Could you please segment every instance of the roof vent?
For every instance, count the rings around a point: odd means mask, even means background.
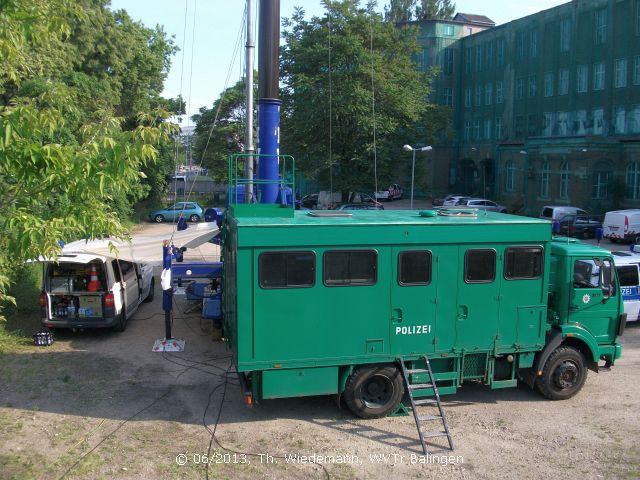
[[[464,218],[477,218],[478,214],[478,209],[440,209],[438,211],[438,215],[442,216]]]
[[[351,217],[352,213],[340,211],[309,211],[308,214],[309,216],[318,217]]]

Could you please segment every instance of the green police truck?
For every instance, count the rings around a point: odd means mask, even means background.
[[[267,399],[315,395],[338,394],[355,414],[366,419],[386,415],[397,409],[405,390],[400,366],[404,361],[411,372],[421,372],[427,358],[440,393],[454,393],[464,381],[478,381],[495,389],[515,386],[520,379],[552,400],[570,398],[582,388],[588,372],[611,367],[621,354],[621,346],[616,340],[626,325],[622,300],[610,252],[572,239],[553,239],[549,221],[490,212],[460,211],[355,211],[348,213],[299,211],[277,205],[229,204],[222,229],[224,335],[244,385],[246,403]],[[415,389],[413,396],[433,396],[433,388]],[[415,373],[411,382],[425,382]]]

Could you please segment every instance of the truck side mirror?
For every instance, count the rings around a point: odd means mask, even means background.
[[[608,300],[614,293],[614,280],[613,269],[612,265],[610,261],[605,260],[602,264],[601,269],[601,287],[604,301]]]

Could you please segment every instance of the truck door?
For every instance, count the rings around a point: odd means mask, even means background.
[[[392,249],[392,259],[391,294],[391,353],[399,355],[422,354],[431,353],[435,351],[434,341],[436,333],[436,298],[438,282],[437,251],[432,247],[413,246],[409,247],[396,247]]]
[[[455,346],[460,349],[491,349],[494,345],[498,324],[499,298],[501,275],[496,273],[502,271],[496,250],[482,246],[466,246],[459,249],[459,261],[462,268],[462,275],[459,274],[457,304],[456,333]]]
[[[610,283],[609,278],[613,269],[611,260],[592,257],[575,259],[573,263],[573,286],[570,298],[569,315],[569,322],[579,324],[586,328],[596,339],[600,343],[611,343],[617,332],[619,304],[620,300],[617,294],[617,289],[614,284],[612,290],[603,291],[602,286]]]

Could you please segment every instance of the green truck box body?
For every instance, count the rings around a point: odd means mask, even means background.
[[[490,212],[456,216],[414,211],[355,211],[349,216],[327,216],[270,205],[230,205],[223,225],[224,297],[224,335],[229,342],[237,369],[251,378],[253,392],[259,399],[341,392],[354,365],[392,363],[400,357],[413,361],[428,354],[438,379],[448,381],[452,393],[464,379],[478,379],[497,388],[515,385],[517,368],[534,368],[553,330],[576,344],[590,361],[597,362],[604,355],[612,364],[621,352],[616,340],[623,305],[617,285],[612,297],[605,300],[599,288],[585,290],[572,287],[572,262],[575,257],[610,259],[607,251],[572,241],[565,243],[552,239],[549,221]],[[283,267],[284,276],[302,275],[307,279],[304,286],[266,287],[260,283],[261,258],[289,262],[276,252],[302,257],[313,272],[289,272],[289,266]],[[375,271],[366,280],[347,285],[324,282],[331,267],[328,258],[344,258],[352,277],[362,258],[355,251],[375,261]],[[541,264],[531,278],[519,278],[505,271],[507,259],[515,247],[528,247],[541,252]],[[406,270],[410,272],[412,258],[431,262],[428,281],[403,284],[399,279],[399,259],[407,259]],[[482,258],[494,258],[495,272],[484,272],[475,264],[468,269],[486,281],[468,280],[466,262],[470,249]],[[526,270],[536,266],[519,265]]]

